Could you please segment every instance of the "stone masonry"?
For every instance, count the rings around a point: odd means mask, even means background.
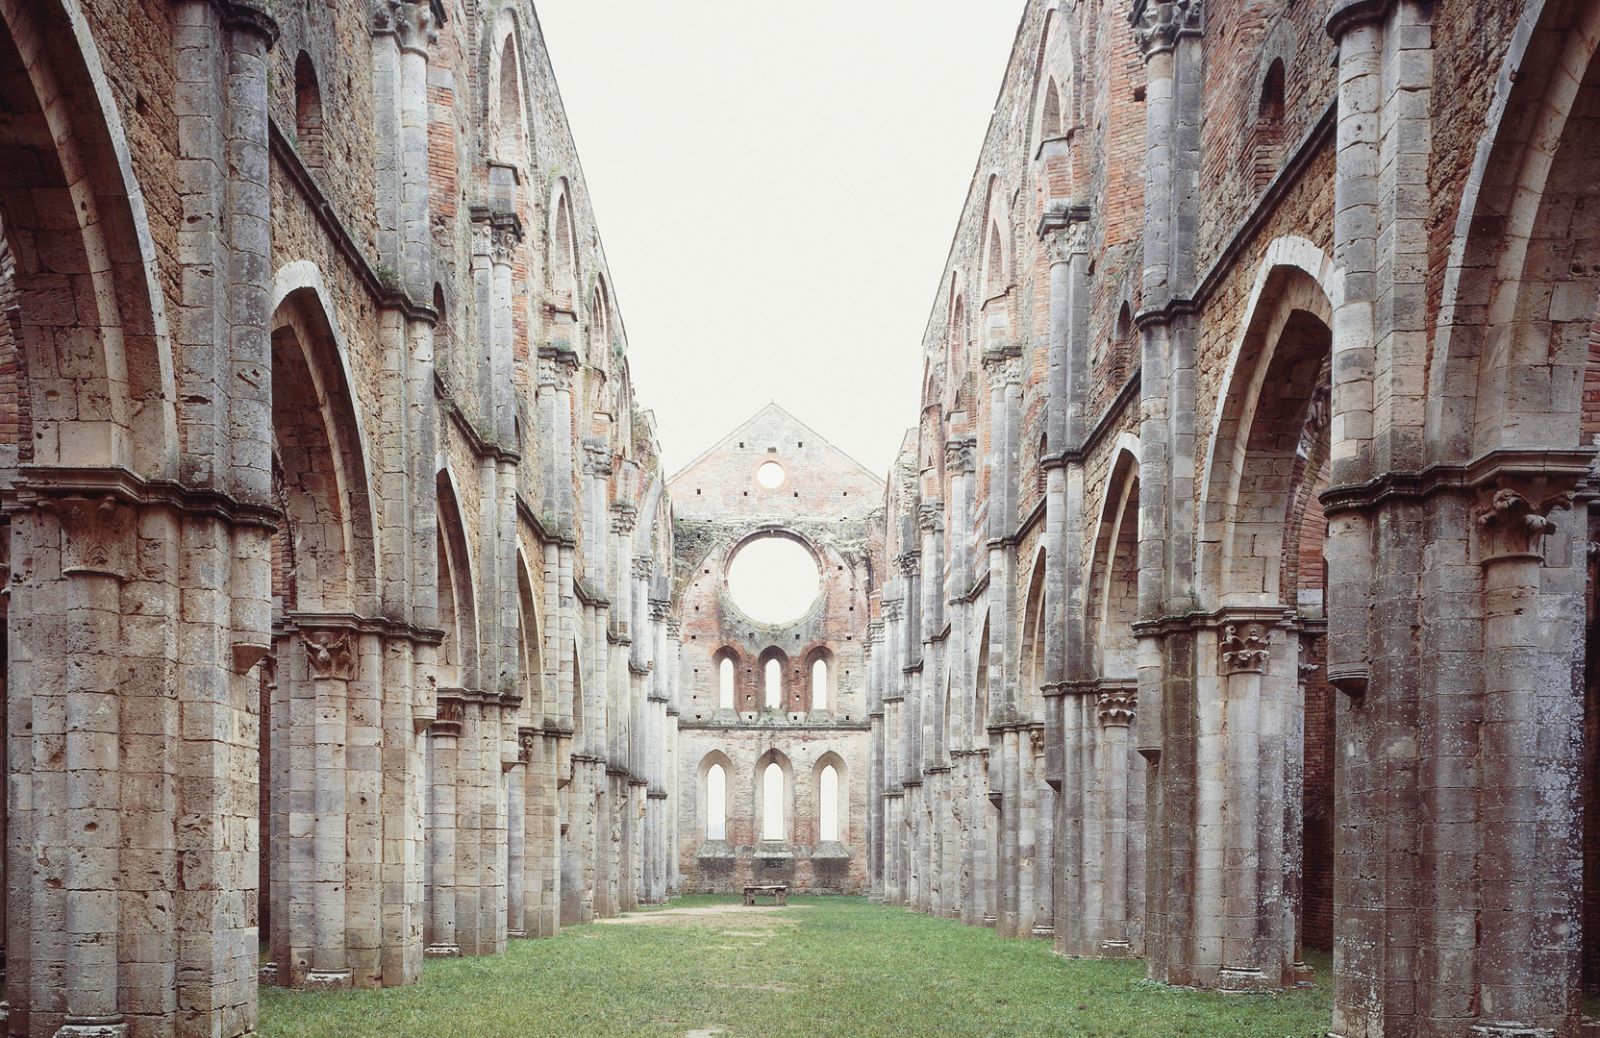
[[[889,663],[873,667],[872,892],[888,901],[1044,938],[1067,956],[1143,956],[1154,981],[1228,991],[1268,990],[1306,982],[1305,947],[1331,948],[1338,1038],[1579,1035],[1581,993],[1600,989],[1600,700],[1594,675],[1596,434],[1600,432],[1600,134],[1600,7],[1585,0],[1028,0],[924,343],[923,409],[887,490],[881,641]]]
[[[0,609],[5,610],[2,1033],[10,1038],[235,1038],[254,1033],[260,984],[319,990],[415,984],[427,956],[481,955],[675,894],[774,879],[957,918],[1080,957],[1140,957],[1156,983],[1247,993],[1307,983],[1307,949],[1331,949],[1336,1038],[1581,1038],[1583,994],[1600,992],[1600,483],[1600,4],[1586,0],[1019,0],[1022,21],[923,341],[922,408],[883,482],[776,405],[763,409],[668,482],[650,416],[638,403],[595,220],[531,0],[0,0]],[[744,549],[780,540],[817,566],[816,598],[792,620],[761,624],[734,604],[728,579]]]
[[[593,215],[531,3],[454,0],[290,4],[248,0],[2,0],[0,10],[0,487],[7,575],[5,1034],[30,1038],[229,1038],[254,1032],[258,982],[320,990],[416,983],[425,956],[496,954],[508,941],[665,898],[676,888],[676,629],[669,621],[673,522],[650,418],[636,404]]]

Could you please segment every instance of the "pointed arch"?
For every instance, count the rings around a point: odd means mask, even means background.
[[[1205,605],[1279,605],[1285,543],[1285,522],[1296,493],[1296,458],[1308,419],[1327,392],[1332,341],[1331,264],[1321,250],[1303,239],[1283,238],[1270,244],[1255,284],[1240,337],[1229,358],[1202,478],[1201,536],[1198,548],[1197,585],[1215,598]]]
[[[488,81],[493,87],[485,93],[488,105],[489,161],[523,169],[530,163],[532,152],[528,136],[529,121],[520,23],[513,9],[506,7],[501,10],[495,22]]]
[[[311,264],[291,263],[279,271],[271,323],[273,407],[273,452],[280,478],[279,493],[287,512],[284,531],[292,538],[297,606],[302,611],[377,614],[376,518],[361,419],[337,329],[318,271]]]
[[[479,632],[475,604],[476,578],[454,479],[448,468],[441,468],[436,475],[438,530],[438,593],[440,624],[446,634],[439,651],[438,682],[441,688],[481,688],[479,665]]]
[[[536,721],[542,720],[545,712],[545,678],[543,660],[543,629],[531,574],[525,555],[519,546],[516,554],[518,606],[518,634],[520,654],[519,685],[523,700],[525,716]]]
[[[568,182],[565,177],[557,179],[552,195],[547,236],[547,268],[549,274],[552,305],[558,310],[575,314],[580,281],[575,226]]]
[[[729,756],[720,749],[712,749],[702,759],[698,768],[698,807],[700,830],[706,842],[729,840],[730,803],[734,768]]]
[[[752,789],[756,791],[753,801],[755,812],[755,831],[762,842],[792,843],[793,824],[794,780],[792,761],[781,751],[773,747],[757,758],[752,777]]]
[[[1027,718],[1042,719],[1044,711],[1044,685],[1046,681],[1046,620],[1045,613],[1046,553],[1042,545],[1036,552],[1026,591],[1020,659],[1020,676],[1024,699],[1021,705]]]
[[[1138,618],[1139,460],[1140,445],[1136,437],[1125,433],[1118,441],[1110,473],[1102,495],[1102,505],[1094,540],[1094,554],[1088,588],[1087,626],[1096,674],[1103,680],[1128,681],[1137,677],[1133,624]]]
[[[10,243],[17,308],[14,330],[26,371],[33,434],[26,448],[36,464],[126,468],[149,478],[176,478],[180,446],[172,345],[155,258],[143,196],[133,172],[123,126],[100,63],[100,50],[77,4],[53,0],[0,0],[0,155],[0,230]]]
[[[849,772],[844,758],[831,750],[820,755],[813,768],[813,784],[817,798],[817,840],[824,843],[848,843],[851,835],[849,829]]]

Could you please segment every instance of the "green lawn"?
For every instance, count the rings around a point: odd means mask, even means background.
[[[1067,961],[1053,955],[1047,942],[998,939],[991,931],[844,898],[797,898],[787,910],[742,910],[733,899],[695,897],[620,921],[574,927],[546,941],[515,941],[505,957],[428,962],[422,986],[373,992],[310,995],[263,988],[260,1038],[704,1038],[1035,1038],[1039,1036],[1158,1038],[1307,1038],[1324,1035],[1330,1019],[1327,958],[1317,959],[1318,988],[1278,995],[1223,996],[1162,988],[1145,981],[1142,963]]]

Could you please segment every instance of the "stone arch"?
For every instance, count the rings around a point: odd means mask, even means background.
[[[1118,440],[1112,465],[1102,496],[1102,505],[1093,542],[1094,554],[1088,588],[1088,630],[1094,658],[1094,671],[1101,680],[1132,680],[1136,678],[1136,643],[1131,625],[1138,619],[1138,570],[1140,445],[1136,437],[1124,433]]]
[[[817,842],[850,843],[851,834],[849,828],[849,770],[844,759],[836,752],[829,750],[820,755],[812,768],[812,782],[817,798]],[[829,798],[824,773],[830,768],[834,769],[835,785]],[[830,799],[832,807],[834,827],[831,833],[827,824]]]
[[[986,612],[979,628],[980,632],[972,687],[974,691],[970,717],[969,748],[980,748],[987,745],[987,728],[992,718],[993,710],[992,696],[995,683],[992,679],[992,665],[990,649],[991,629],[990,615]]]
[[[1032,113],[1029,129],[1032,145],[1029,150],[1036,159],[1042,156],[1044,142],[1068,135],[1078,122],[1077,57],[1072,13],[1058,6],[1047,11],[1033,70]]]
[[[1329,288],[1329,262],[1319,249],[1302,239],[1284,238],[1272,243],[1258,275],[1240,337],[1230,356],[1209,441],[1202,487],[1197,593],[1205,605],[1277,606],[1280,601],[1287,515],[1297,492],[1295,460],[1308,417],[1328,388],[1334,300]]]
[[[965,411],[970,405],[970,393],[968,385],[971,367],[969,358],[970,336],[965,296],[960,287],[960,275],[953,272],[951,278],[951,297],[947,328],[947,350],[945,392],[945,408],[947,413]]]
[[[545,680],[543,657],[543,626],[539,609],[539,601],[526,557],[520,547],[516,550],[516,571],[518,602],[518,637],[520,652],[519,685],[524,703],[523,712],[531,721],[542,721],[546,707]]]
[[[987,183],[981,245],[981,282],[985,303],[1004,294],[1010,289],[1012,271],[1012,242],[1009,205],[1005,197],[1004,187],[998,175],[991,175]]]
[[[312,285],[291,287],[294,273],[284,270],[272,320],[274,456],[279,470],[280,503],[288,508],[284,531],[291,536],[297,610],[375,615],[377,603],[374,513],[359,414],[336,327],[324,296]]]
[[[475,604],[476,577],[454,477],[448,468],[441,468],[436,477],[438,520],[438,602],[440,627],[446,632],[438,655],[438,684],[444,688],[482,688],[482,677],[479,667],[479,630]]]
[[[15,321],[19,351],[26,368],[32,432],[28,450],[35,464],[126,468],[148,478],[173,478],[177,473],[179,437],[171,340],[156,268],[142,193],[133,174],[125,134],[100,63],[99,50],[76,3],[65,0],[0,0],[0,108],[8,114],[0,133],[0,229],[12,245],[17,309]]]
[[[755,762],[752,778],[754,822],[754,834],[763,842],[779,841],[792,844],[795,828],[795,781],[792,762],[788,756],[776,748],[770,748],[760,755]],[[768,811],[775,799],[768,783],[774,781],[769,774],[769,767],[776,767],[781,781],[776,802],[782,813],[781,821],[772,828],[768,827]],[[781,830],[782,835],[768,837],[769,832],[776,833]]]
[[[1047,680],[1045,591],[1046,577],[1046,552],[1042,544],[1036,551],[1025,594],[1021,644],[1019,658],[1019,683],[1023,700],[1018,705],[1028,719],[1041,719],[1044,711],[1044,685]]]
[[[1429,435],[1439,461],[1467,461],[1493,450],[1579,445],[1585,370],[1589,367],[1590,334],[1600,297],[1600,181],[1593,173],[1600,161],[1600,7],[1583,0],[1537,0],[1528,4],[1503,66],[1459,213],[1444,279],[1437,340],[1427,380]]]

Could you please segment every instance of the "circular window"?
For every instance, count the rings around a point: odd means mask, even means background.
[[[727,585],[734,603],[744,614],[762,625],[776,626],[791,623],[804,615],[816,600],[820,591],[820,573],[816,561],[808,550],[792,538],[774,534],[757,537],[749,541],[736,551],[728,567]]]
[[[757,479],[760,485],[767,489],[775,489],[782,485],[786,477],[783,468],[776,462],[768,461],[760,466],[757,472]]]

